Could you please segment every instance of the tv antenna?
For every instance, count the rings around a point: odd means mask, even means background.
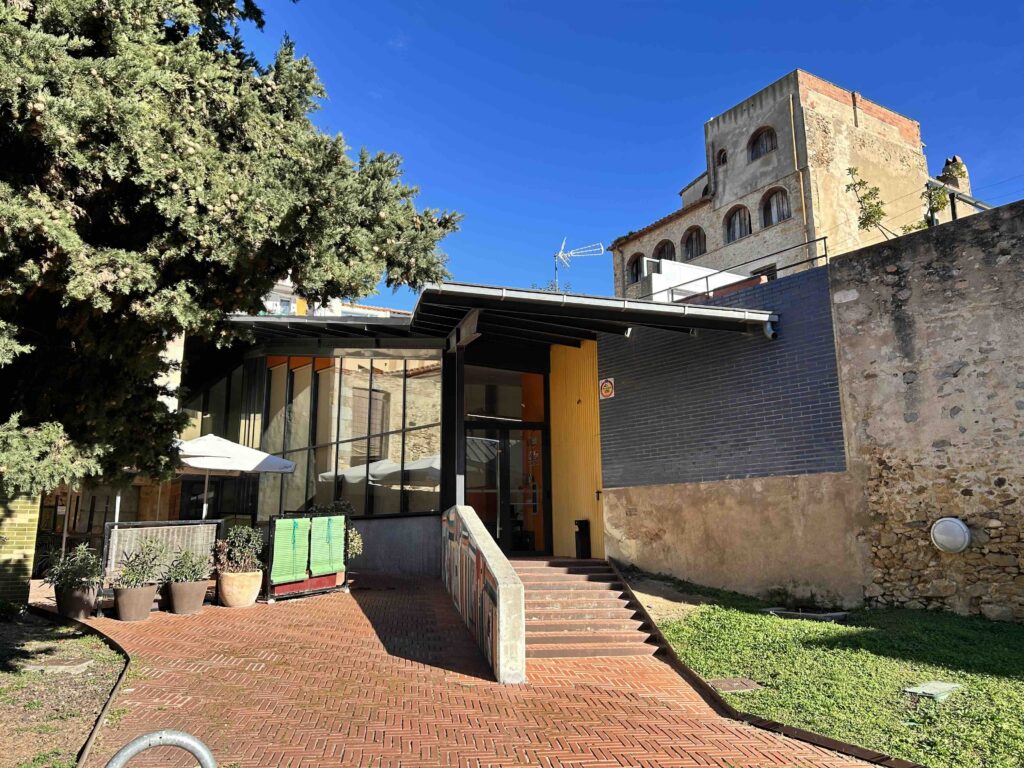
[[[571,267],[571,260],[576,258],[597,256],[604,255],[605,249],[602,243],[596,243],[566,251],[565,246],[567,238],[563,238],[563,241],[557,253],[554,254],[554,290],[559,291],[559,266],[560,264],[567,268]]]

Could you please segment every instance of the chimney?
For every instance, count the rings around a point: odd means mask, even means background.
[[[944,166],[939,178],[950,186],[958,188],[962,192],[968,195],[971,195],[971,186],[967,168],[961,157],[957,155],[953,155],[945,160]],[[953,169],[958,166],[961,175],[958,175]]]

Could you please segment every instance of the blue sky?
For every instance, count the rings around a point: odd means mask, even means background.
[[[805,69],[920,121],[931,172],[939,171],[944,157],[957,152],[966,160],[976,195],[996,204],[1024,197],[1024,152],[1020,151],[1024,109],[1024,5],[1013,2],[965,3],[883,1],[754,3],[626,2],[340,2],[336,0],[265,0],[266,29],[247,36],[261,58],[269,57],[287,32],[316,65],[330,97],[313,119],[325,132],[341,132],[351,146],[396,152],[405,158],[406,179],[422,189],[420,204],[462,211],[463,230],[443,242],[456,280],[516,286],[547,283],[552,277],[552,255],[566,235],[570,246],[605,241],[646,224],[678,207],[677,190],[703,170],[703,123],[793,69]],[[610,256],[576,261],[564,276],[578,293],[611,293]],[[415,297],[388,291],[368,302],[409,308]]]

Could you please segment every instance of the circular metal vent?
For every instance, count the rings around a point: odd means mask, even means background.
[[[964,551],[970,545],[971,535],[968,526],[961,520],[951,517],[946,517],[938,520],[932,525],[930,533],[931,539],[936,548],[946,553],[958,553]]]

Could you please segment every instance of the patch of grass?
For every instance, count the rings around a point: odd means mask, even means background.
[[[16,768],[74,768],[76,761],[74,757],[61,752],[60,750],[53,750],[44,753],[40,753],[34,756],[31,760],[19,763]]]
[[[116,727],[128,712],[127,708],[120,707],[109,710],[106,717],[106,723],[112,727]]]
[[[686,584],[686,592],[714,595],[719,604],[698,606],[678,619],[661,623],[661,630],[683,660],[705,678],[748,676],[765,687],[758,691],[724,696],[737,709],[936,768],[1024,768],[1024,640],[1024,627],[941,613],[905,610],[854,611],[846,625],[776,618],[758,611],[764,604],[750,598]],[[902,692],[905,687],[930,680],[941,680],[962,685],[945,702],[917,701]]]

